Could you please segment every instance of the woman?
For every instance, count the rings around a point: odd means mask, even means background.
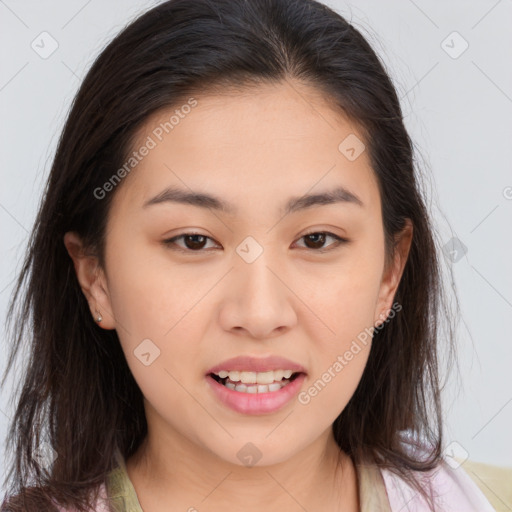
[[[11,489],[2,510],[150,510],[469,510],[494,510],[463,468],[453,469],[444,458],[437,356],[438,325],[450,319],[443,303],[439,263],[430,220],[417,183],[411,141],[405,129],[396,92],[379,59],[358,31],[325,5],[309,0],[170,0],[149,11],[124,29],[97,58],[78,92],[62,134],[13,303],[20,298],[23,281],[29,281],[14,335],[10,366],[29,324],[32,354],[10,434],[16,456]]]

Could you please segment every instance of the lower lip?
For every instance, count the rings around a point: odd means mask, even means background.
[[[279,390],[274,392],[258,393],[249,393],[239,392],[230,389],[218,382],[209,375],[206,378],[208,382],[218,399],[223,403],[232,409],[240,413],[247,414],[260,414],[271,413],[279,410],[291,401],[298,393],[305,379],[306,375],[301,373],[291,382]]]

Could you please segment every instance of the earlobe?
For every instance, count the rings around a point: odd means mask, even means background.
[[[74,232],[67,232],[64,236],[63,241],[67,251],[73,262],[76,275],[80,286],[89,304],[91,312],[92,320],[105,329],[115,329],[115,324],[108,293],[108,288],[103,270],[100,268],[97,257],[87,252],[80,237]]]
[[[390,265],[385,270],[382,279],[381,286],[375,312],[374,324],[377,325],[385,321],[389,313],[407,261],[412,243],[413,231],[412,220],[406,219],[406,225],[396,238],[394,258]]]

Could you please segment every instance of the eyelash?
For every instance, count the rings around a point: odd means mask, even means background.
[[[184,253],[200,253],[206,251],[203,249],[195,250],[189,249],[185,249],[177,247],[175,241],[179,239],[183,238],[187,236],[200,236],[208,239],[213,240],[213,239],[205,235],[198,233],[183,233],[172,238],[165,240],[162,242],[165,246],[170,248],[172,250],[178,251]],[[311,235],[316,234],[323,234],[333,238],[337,241],[329,247],[333,246],[335,247],[324,249],[317,249],[305,248],[313,252],[326,253],[335,249],[344,244],[349,243],[349,240],[338,236],[330,232],[324,231],[313,231],[303,235],[299,240]]]

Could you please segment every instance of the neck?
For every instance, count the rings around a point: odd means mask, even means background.
[[[350,457],[340,450],[332,434],[331,428],[317,440],[285,461],[271,465],[257,465],[250,467],[230,463],[175,432],[165,434],[165,440],[151,431],[137,452],[126,461],[127,471],[137,493],[142,509],[154,512],[180,510],[192,511],[206,508],[211,511],[243,510],[249,512],[293,510],[359,511],[356,471]]]

